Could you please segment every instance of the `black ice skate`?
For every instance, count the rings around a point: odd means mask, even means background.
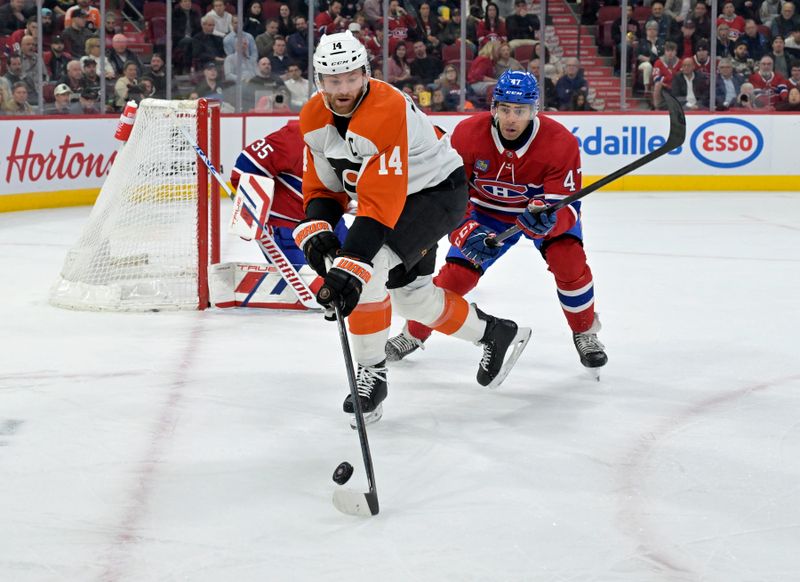
[[[604,345],[597,339],[597,334],[601,329],[601,324],[598,316],[596,313],[594,319],[592,326],[587,330],[581,333],[573,333],[573,340],[580,357],[581,364],[592,371],[599,380],[599,374],[596,369],[602,367],[607,363],[608,359],[604,349]]]
[[[386,360],[390,362],[400,361],[404,358],[420,348],[424,349],[424,341],[414,337],[408,332],[408,324],[406,324],[400,334],[388,339],[385,348]]]
[[[526,327],[519,328],[515,322],[485,314],[473,304],[480,319],[488,322],[483,336],[478,343],[482,345],[484,350],[477,374],[478,383],[489,388],[495,388],[501,384],[512,368],[526,346],[531,336],[531,329]],[[506,360],[506,352],[513,347],[510,355]]]
[[[358,365],[356,382],[365,424],[370,424],[378,421],[382,416],[382,401],[387,397],[387,369],[384,361],[372,366]],[[350,424],[352,428],[356,428],[355,414],[352,397],[349,393],[343,403],[343,411],[350,415]]]

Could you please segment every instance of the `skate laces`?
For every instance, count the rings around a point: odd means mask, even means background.
[[[585,354],[603,351],[605,346],[598,339],[596,333],[590,333],[575,333],[574,336],[576,345],[581,352]]]
[[[400,353],[407,353],[412,351],[419,347],[424,349],[424,343],[419,339],[403,332],[389,339],[388,343]]]
[[[383,366],[359,366],[356,383],[359,396],[365,398],[369,399],[374,388],[377,382],[386,382],[387,367]]]

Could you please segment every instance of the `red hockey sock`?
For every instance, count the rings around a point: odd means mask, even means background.
[[[572,331],[576,333],[584,332],[590,328],[594,320],[594,293],[592,273],[586,261],[586,257],[582,245],[574,238],[562,238],[550,245],[546,251],[546,257],[549,269],[554,275],[556,281],[558,297],[565,316]]]

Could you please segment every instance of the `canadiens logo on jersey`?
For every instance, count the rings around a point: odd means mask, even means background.
[[[519,207],[521,203],[524,207],[533,196],[544,193],[541,186],[515,184],[498,180],[476,178],[473,182],[475,189],[486,198],[493,201]]]

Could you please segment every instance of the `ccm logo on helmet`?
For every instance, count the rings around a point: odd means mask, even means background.
[[[763,149],[764,141],[762,134],[756,126],[746,121],[736,118],[725,117],[708,121],[702,124],[693,132],[690,142],[691,150],[697,159],[709,166],[717,168],[733,168],[743,166],[757,158]]]

